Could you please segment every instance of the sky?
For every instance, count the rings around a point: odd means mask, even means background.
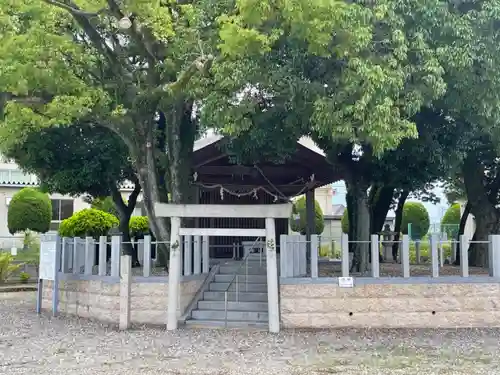
[[[433,204],[428,202],[422,202],[428,211],[429,212],[430,220],[431,224],[440,223],[443,216],[445,212],[448,207],[448,204],[442,188],[436,187],[433,192],[441,199],[441,202],[437,204]],[[341,204],[346,205],[346,188],[344,182],[340,181],[333,184],[332,185],[334,195],[333,196],[333,204]],[[391,210],[387,216],[395,216],[394,211]],[[409,197],[408,201],[419,201],[418,199],[410,198]]]

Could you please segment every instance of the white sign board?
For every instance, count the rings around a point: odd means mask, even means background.
[[[49,280],[54,281],[56,276],[56,241],[42,241],[41,244],[40,253],[39,278],[45,280]]]
[[[354,282],[353,277],[338,277],[339,287],[344,288],[353,288],[354,284]]]

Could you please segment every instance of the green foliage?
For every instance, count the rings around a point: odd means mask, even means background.
[[[408,234],[408,224],[412,223],[411,224],[411,234],[413,239],[420,239],[424,237],[427,233],[429,229],[430,225],[430,220],[429,215],[425,207],[422,203],[418,202],[406,202],[403,208],[402,229],[402,234]]]
[[[300,216],[299,220],[295,220],[292,215],[291,219],[290,217],[291,228],[293,231],[298,232],[302,234],[306,234],[307,221],[306,212],[306,198],[301,196],[294,204],[294,212]],[[324,229],[324,220],[323,213],[319,204],[316,200],[314,205],[315,213],[315,226],[313,234],[321,234]]]
[[[22,264],[13,264],[14,258],[10,253],[4,252],[0,252],[0,283],[4,283],[12,274],[19,270],[22,266]]]
[[[344,211],[341,221],[341,227],[342,231],[344,234],[348,234],[349,232],[349,220],[347,207]]]
[[[428,240],[420,242],[420,254],[421,260],[420,258],[421,263],[431,263],[431,252],[430,245]],[[417,264],[416,251],[416,247],[415,242],[412,241],[410,244],[410,264]],[[443,255],[445,259],[452,257],[452,253],[453,249],[450,243],[443,243]]]
[[[30,230],[41,233],[47,232],[50,228],[50,224],[52,217],[52,209],[51,202],[48,195],[34,188],[23,188],[13,196],[8,208],[8,229],[11,234]]]
[[[85,209],[77,212],[69,218],[62,221],[59,230],[59,234],[63,237],[85,237],[90,236],[96,238],[102,236],[107,235],[110,229],[118,226],[119,220],[114,216],[106,212],[90,208],[91,209]]]
[[[19,275],[20,282],[23,284],[27,284],[31,277],[31,275],[30,274],[25,272],[21,272]]]
[[[458,231],[460,223],[461,216],[460,203],[455,203],[448,208],[443,217],[441,223],[441,231],[447,234],[449,238],[454,238],[458,235]]]
[[[149,233],[149,220],[147,216],[132,216],[129,222],[130,237],[138,237],[146,235]]]

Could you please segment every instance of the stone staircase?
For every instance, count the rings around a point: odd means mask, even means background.
[[[225,318],[225,292],[231,283],[228,293],[227,328],[251,328],[268,329],[268,304],[266,259],[262,254],[262,262],[260,262],[259,254],[251,254],[247,259],[248,265],[248,280],[246,276],[246,266],[244,261],[229,260],[221,262],[219,270],[209,288],[203,295],[196,308],[191,312],[191,319],[186,321],[186,326],[198,328],[222,328],[226,327]],[[238,271],[238,282],[232,280]]]

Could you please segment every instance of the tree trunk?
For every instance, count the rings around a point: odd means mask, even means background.
[[[399,244],[403,215],[403,211],[404,205],[409,195],[409,190],[403,190],[400,195],[396,209],[395,225],[394,229],[395,235],[394,242],[392,248],[393,259],[397,260],[399,249]]]
[[[464,183],[468,201],[471,206],[471,212],[474,216],[476,221],[476,229],[473,240],[481,243],[472,243],[469,248],[469,264],[472,266],[483,267],[487,267],[488,263],[488,235],[496,233],[500,219],[498,211],[489,199],[488,192],[485,186],[484,178],[485,176],[485,171],[477,156],[474,152],[470,152],[465,159],[463,167],[463,171]]]
[[[368,268],[369,252],[370,230],[370,211],[367,193],[367,189],[366,185],[358,181],[352,181],[347,184],[353,203],[353,207],[355,207],[356,215],[354,215],[352,224],[355,224],[355,237],[349,240],[356,241],[356,244],[354,252],[352,268],[364,275]]]
[[[456,248],[455,251],[456,255],[456,259],[454,263],[456,265],[460,265],[460,237],[464,234],[467,220],[469,216],[471,206],[469,202],[467,202],[460,220],[459,229],[456,240],[456,245],[455,243]]]
[[[377,187],[377,192],[373,194],[372,199],[370,202],[370,213],[371,219],[370,232],[373,234],[377,234],[381,232],[391,205],[393,198],[395,188],[387,186],[383,186],[378,188]]]
[[[137,199],[141,190],[141,186],[138,181],[135,181],[135,186],[128,199],[127,203],[125,203],[119,190],[116,185],[111,186],[111,195],[119,216],[120,223],[119,224],[119,229],[122,235],[122,253],[125,255],[130,255],[132,258],[132,267],[139,267],[137,248],[132,245],[130,235],[129,225],[130,219],[137,202]]]

